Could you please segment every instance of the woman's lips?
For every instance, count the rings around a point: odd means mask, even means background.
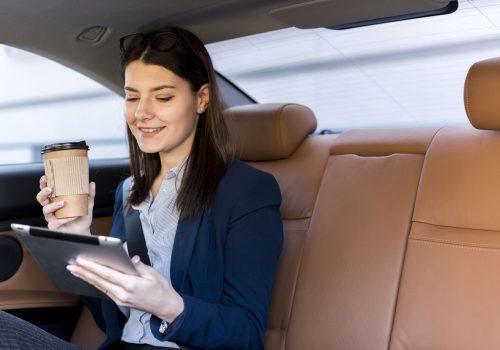
[[[159,127],[157,128],[138,128],[140,132],[140,136],[143,138],[150,138],[155,136],[161,132],[165,127]]]

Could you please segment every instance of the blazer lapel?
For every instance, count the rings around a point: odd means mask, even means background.
[[[195,218],[186,220],[179,220],[175,237],[171,261],[171,283],[177,291],[181,291],[182,289],[197,238],[205,212],[205,208],[203,208],[199,216]]]

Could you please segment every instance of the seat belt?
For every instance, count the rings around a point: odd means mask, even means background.
[[[124,181],[122,189],[123,196],[123,200],[122,204],[124,209],[124,223],[127,242],[128,253],[130,257],[137,255],[139,256],[142,263],[151,266],[144,235],[140,219],[139,211],[134,209],[129,205],[127,203],[131,188],[131,176]]]

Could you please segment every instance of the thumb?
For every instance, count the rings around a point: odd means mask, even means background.
[[[131,260],[137,272],[142,276],[148,274],[149,270],[147,269],[150,267],[144,264],[140,261],[140,257],[137,255],[135,255]]]

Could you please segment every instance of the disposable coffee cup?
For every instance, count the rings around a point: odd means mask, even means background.
[[[88,214],[89,177],[88,154],[89,148],[85,141],[76,142],[58,143],[43,146],[42,152],[47,183],[52,189],[51,199],[53,202],[60,201],[64,201],[64,206],[54,212],[57,219],[84,216]]]

